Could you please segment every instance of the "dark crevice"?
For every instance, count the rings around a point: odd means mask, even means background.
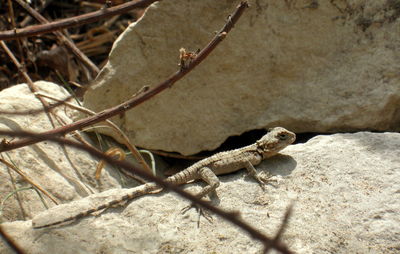
[[[231,150],[249,145],[254,143],[269,131],[262,129],[256,129],[258,130],[253,130],[245,132],[238,136],[231,136],[216,149],[212,151],[203,151],[199,153],[195,154],[195,156],[203,157],[207,157],[218,152]],[[323,133],[299,133],[301,134],[296,134],[297,138],[294,144],[307,142],[310,139],[315,136],[322,134]]]

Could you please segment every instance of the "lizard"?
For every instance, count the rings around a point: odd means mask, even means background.
[[[262,185],[266,183],[258,176],[254,166],[259,164],[264,160],[273,156],[286,147],[294,142],[296,138],[295,134],[281,127],[276,127],[269,130],[269,132],[253,144],[240,148],[228,151],[217,153],[209,157],[199,161],[185,169],[165,179],[166,182],[176,185],[178,185],[201,179],[208,184],[195,196],[201,198],[216,190],[221,183],[216,175],[228,174],[239,170],[245,168],[248,172],[250,176],[254,177],[257,182]],[[134,188],[126,194],[119,198],[99,205],[96,207],[82,211],[75,215],[70,216],[62,220],[42,225],[35,225],[35,217],[32,221],[32,226],[36,229],[54,226],[74,221],[101,210],[121,204],[125,202],[144,195],[158,192],[162,190],[157,184],[150,182]]]

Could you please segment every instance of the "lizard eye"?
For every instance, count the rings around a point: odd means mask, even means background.
[[[279,139],[284,141],[285,140],[289,137],[288,136],[286,133],[280,133],[278,136]]]

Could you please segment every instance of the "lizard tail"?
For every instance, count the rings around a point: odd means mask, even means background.
[[[155,191],[160,189],[160,187],[153,183],[148,183],[143,185],[142,185],[132,189],[132,191],[126,194],[120,198],[115,200],[112,200],[106,203],[101,204],[96,207],[83,211],[77,214],[58,221],[43,224],[37,222],[43,218],[42,213],[32,219],[32,227],[35,229],[45,228],[62,224],[80,219],[92,213],[114,206],[126,201],[130,200]],[[48,213],[44,217],[51,217]],[[50,212],[48,210],[43,213]],[[65,205],[70,205],[69,203]]]
[[[199,177],[195,176],[194,172],[197,172],[198,167],[195,166],[198,164],[196,164],[190,167],[185,170],[179,172],[167,178],[165,181],[174,185],[178,185],[186,183],[191,180],[195,180]]]

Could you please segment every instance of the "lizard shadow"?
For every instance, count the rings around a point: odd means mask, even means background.
[[[290,175],[297,165],[296,161],[292,156],[284,154],[278,154],[266,160],[265,160],[257,166],[258,172],[263,172],[268,171],[271,175],[275,176],[279,175],[282,176],[286,176]]]

